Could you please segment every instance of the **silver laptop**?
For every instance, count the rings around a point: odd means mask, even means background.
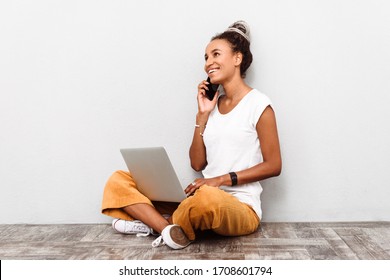
[[[167,154],[163,147],[152,147],[150,148],[139,148],[121,149],[120,151],[130,172],[134,179],[140,192],[153,201],[180,202],[187,197],[186,196]]]

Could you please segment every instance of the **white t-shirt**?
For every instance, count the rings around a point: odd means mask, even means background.
[[[237,172],[251,167],[263,161],[260,148],[260,144],[256,128],[257,123],[260,117],[267,106],[271,105],[271,101],[267,96],[255,89],[253,89],[239,102],[233,110],[226,114],[221,114],[217,105],[210,115],[204,133],[204,141],[206,149],[208,166],[202,171],[204,178],[210,178],[226,174],[230,172]],[[262,187],[259,181],[252,183],[234,186],[221,186],[220,188],[236,197],[242,202],[251,206],[260,218],[262,213],[261,208],[260,196],[262,191]]]

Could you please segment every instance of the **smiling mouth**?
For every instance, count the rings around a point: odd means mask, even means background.
[[[219,69],[210,69],[208,72],[208,74],[210,74],[215,72]]]

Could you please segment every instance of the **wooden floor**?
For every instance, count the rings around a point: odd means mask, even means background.
[[[52,259],[61,260],[75,260],[88,259],[97,260],[136,259],[140,260],[161,259],[241,259],[252,259],[300,260],[317,259],[321,260],[332,259],[346,259],[351,260],[360,259],[369,260],[373,259],[390,260],[390,222],[365,222],[361,223],[263,223],[261,228],[255,233],[247,236],[235,237],[223,237],[210,233],[203,233],[196,242],[182,250],[172,250],[165,246],[156,248],[150,246],[155,237],[137,237],[133,235],[124,235],[114,232],[109,224],[48,225],[0,225],[0,260],[31,260],[35,259],[44,260]]]

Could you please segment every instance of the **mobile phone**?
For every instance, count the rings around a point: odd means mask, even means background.
[[[209,100],[213,100],[214,97],[218,89],[219,85],[213,84],[211,82],[209,77],[208,76],[207,81],[209,84],[207,85],[208,89],[207,91],[206,89],[206,95]]]

